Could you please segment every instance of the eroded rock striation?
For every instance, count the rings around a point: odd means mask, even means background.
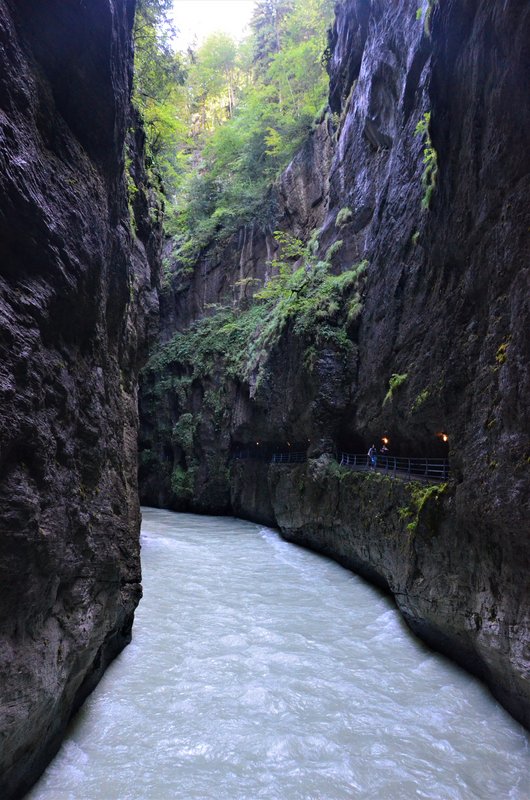
[[[59,0],[0,0],[0,711],[0,796],[8,799],[22,796],[57,750],[68,719],[97,682],[109,662],[130,639],[134,610],[141,596],[139,549],[139,510],[136,472],[137,374],[155,325],[159,233],[147,217],[148,191],[143,166],[142,137],[130,110],[134,0],[92,0],[87,3]],[[127,134],[132,169],[137,185],[133,208],[129,209],[124,171]],[[134,214],[137,237],[132,234],[130,214]]]
[[[247,228],[222,247],[213,245],[202,254],[193,274],[177,277],[162,297],[162,344],[144,375],[141,488],[146,503],[203,511],[223,511],[278,525],[286,538],[327,553],[390,590],[411,627],[428,642],[480,675],[515,717],[530,726],[529,441],[529,318],[530,172],[528,78],[530,71],[530,6],[520,0],[445,2],[386,2],[353,0],[339,4],[331,37],[329,112],[276,186],[277,215],[269,224]],[[313,318],[292,315],[249,323],[251,279],[264,280],[270,272],[277,227],[307,241],[317,227],[320,257],[328,253],[330,274],[348,280],[326,283],[312,300]],[[394,453],[413,456],[444,455],[439,433],[448,435],[451,478],[446,487],[347,472],[333,459],[337,449],[364,452],[387,433]],[[282,466],[267,464],[267,454],[290,447],[307,452],[306,464]],[[235,306],[238,325],[248,324],[240,339],[226,339],[237,321],[228,314],[217,328],[209,305]],[[229,458],[235,452],[246,454],[246,460]]]

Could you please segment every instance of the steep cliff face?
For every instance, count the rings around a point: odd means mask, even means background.
[[[496,4],[480,0],[417,4],[354,0],[339,4],[331,38],[330,113],[280,180],[277,190],[278,215],[273,225],[308,240],[317,227],[320,257],[329,252],[329,273],[352,277],[344,283],[322,282],[311,325],[289,307],[281,320],[264,318],[245,329],[260,351],[244,338],[222,344],[231,326],[248,321],[248,297],[238,297],[238,276],[264,278],[275,242],[247,231],[225,251],[204,254],[193,276],[178,286],[181,299],[189,291],[191,313],[181,325],[208,312],[207,303],[235,303],[238,312],[218,326],[194,325],[189,349],[175,339],[158,353],[145,374],[142,489],[146,502],[202,510],[224,510],[277,524],[287,538],[329,553],[391,589],[410,626],[432,644],[480,674],[517,718],[530,725],[529,543],[528,284],[530,152],[527,145],[530,116],[526,85],[529,70],[530,8],[519,0]],[[327,466],[337,448],[362,451],[387,433],[394,453],[413,456],[444,455],[439,433],[448,434],[451,480],[445,491],[423,494],[421,484],[393,488],[371,475],[365,483]],[[308,450],[308,466],[276,467],[259,460],[261,452],[290,444]],[[175,324],[175,295],[168,291],[164,341],[169,341]],[[250,448],[255,462],[230,462],[230,451]],[[391,391],[390,376],[401,376]]]
[[[146,200],[141,149],[141,133],[131,134],[131,156],[139,189],[135,207],[138,238],[132,236],[124,173],[126,132],[130,124],[131,34],[135,0],[67,0],[0,0],[0,566],[0,794],[4,799],[23,795],[57,749],[68,719],[96,683],[109,662],[129,640],[134,610],[141,594],[139,551],[139,510],[136,479],[137,373],[144,356],[156,309],[157,233],[141,209]]]

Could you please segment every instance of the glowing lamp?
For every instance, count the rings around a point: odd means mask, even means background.
[[[389,439],[386,437],[384,437],[383,436],[382,441],[384,445],[388,445],[389,443]]]

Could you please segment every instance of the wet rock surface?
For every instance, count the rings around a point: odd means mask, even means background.
[[[529,251],[530,115],[526,77],[529,73],[530,7],[518,0],[497,4],[474,0],[457,3],[401,3],[340,3],[330,41],[330,112],[279,181],[277,227],[306,240],[319,227],[320,253],[342,240],[332,269],[339,273],[366,259],[359,320],[346,329],[350,348],[310,341],[288,324],[261,359],[259,372],[244,380],[223,377],[222,365],[183,388],[182,380],[191,377],[178,364],[159,376],[163,400],[144,394],[142,446],[152,459],[142,467],[142,494],[149,503],[208,511],[208,489],[214,473],[203,454],[217,452],[215,509],[278,524],[286,537],[332,555],[392,590],[407,621],[423,638],[482,676],[516,718],[530,725],[529,538],[529,275],[527,256]],[[416,524],[414,542],[409,547],[407,510],[412,495],[374,479],[367,482],[321,471],[314,465],[341,449],[362,452],[386,433],[394,455],[450,457],[451,487],[437,499],[427,525]],[[162,339],[208,312],[207,303],[248,303],[232,289],[240,276],[264,279],[275,245],[270,235],[246,231],[233,239],[227,250],[204,253],[193,274],[178,285],[188,311],[168,292],[163,310]],[[184,412],[194,416],[194,432],[188,453],[201,466],[184,501],[173,493],[171,477],[175,464],[185,464],[183,448],[171,441],[171,431]],[[290,442],[303,443],[311,460],[306,467],[275,467],[229,459],[236,450],[287,449]],[[207,402],[212,390],[225,392],[221,416]],[[219,480],[225,484],[224,501],[219,505]],[[446,433],[449,450],[436,435]],[[391,376],[401,378],[391,392]]]
[[[132,61],[131,36],[135,2],[98,0],[87,3],[23,0],[1,0],[0,5],[0,760],[0,795],[5,798],[21,797],[56,751],[69,718],[97,682],[109,662],[130,639],[134,610],[141,596],[139,549],[140,516],[137,492],[137,374],[155,326],[158,234],[140,206],[146,195],[141,133],[131,134],[130,153],[138,189],[135,209],[137,238],[131,232],[124,169],[124,150],[127,128],[135,128],[129,105]]]

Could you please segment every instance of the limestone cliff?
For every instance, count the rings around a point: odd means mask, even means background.
[[[97,682],[108,663],[130,639],[133,614],[141,594],[139,550],[139,510],[136,472],[137,372],[144,358],[157,307],[157,232],[146,215],[148,199],[143,167],[142,136],[130,114],[130,97],[134,0],[0,0],[0,655],[0,797],[17,798],[33,783],[57,748],[69,718]],[[129,210],[124,172],[126,135],[128,130],[131,167],[138,186],[133,207]],[[130,214],[135,215],[136,238],[131,231]]]
[[[268,225],[244,229],[224,247],[205,250],[192,274],[179,277],[165,290],[162,302],[162,342],[144,376],[141,487],[145,502],[204,511],[225,511],[278,525],[285,537],[330,554],[391,590],[412,629],[481,676],[516,718],[530,725],[529,536],[529,273],[530,105],[528,101],[530,6],[521,0],[493,4],[484,0],[401,2],[352,0],[339,4],[331,37],[329,112],[275,187],[278,216]],[[317,227],[320,258],[328,254],[328,274],[297,317],[292,303],[281,319],[260,317],[249,300],[253,278],[261,281],[269,274],[276,227],[308,240]],[[451,479],[447,488],[351,475],[332,461],[337,449],[364,451],[386,432],[395,454],[442,456],[439,432],[449,435]],[[290,444],[308,451],[307,465],[280,467],[266,464],[265,454]],[[255,460],[230,460],[230,453],[245,447]],[[211,302],[227,306],[216,328]]]

